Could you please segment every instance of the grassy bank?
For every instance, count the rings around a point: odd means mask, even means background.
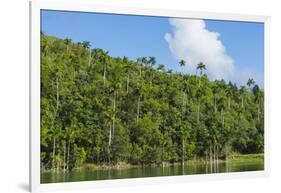
[[[92,163],[85,163],[81,166],[73,169],[74,170],[106,170],[115,169],[119,170],[132,168],[151,167],[165,167],[181,165],[181,162],[177,162],[173,163],[165,162],[164,165],[160,164],[142,165],[135,165],[129,164],[125,162],[120,162],[114,165],[99,165]],[[264,154],[234,154],[236,153],[229,155],[227,161],[230,163],[235,163],[252,162],[256,162],[261,161],[261,163],[264,159]],[[209,163],[209,160],[207,160],[200,158],[196,158],[185,161],[185,164],[188,165],[205,164]],[[221,159],[217,161],[220,163],[225,163],[226,161],[225,159]],[[52,172],[52,170],[41,170],[41,172]],[[57,169],[56,172],[58,172]]]
[[[140,167],[162,166],[162,164],[144,165],[132,165],[124,162],[120,162],[120,163],[111,166],[105,165],[98,165],[90,163],[87,163],[85,164],[81,167],[75,169],[85,169],[94,170],[113,169],[124,169]],[[253,162],[258,161],[263,161],[264,159],[264,154],[231,154],[228,158],[228,162],[233,163],[238,163],[253,161]],[[185,164],[191,165],[194,164],[204,164],[208,163],[209,160],[206,161],[205,159],[199,158],[196,159],[191,159],[186,161]],[[171,163],[165,162],[164,165],[164,167],[166,167],[174,165],[181,165],[181,162]],[[226,160],[222,159],[221,159],[217,162],[222,163],[226,162]]]
[[[264,154],[260,153],[261,154],[233,154],[228,157],[228,160],[231,162],[241,162],[256,161],[263,161],[264,159]]]

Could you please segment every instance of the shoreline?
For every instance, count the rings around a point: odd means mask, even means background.
[[[99,165],[92,163],[84,163],[81,167],[73,168],[72,172],[73,171],[86,170],[84,169],[96,171],[101,170],[121,170],[135,168],[157,167],[164,167],[162,168],[173,166],[177,166],[183,164],[180,162],[173,162],[175,163],[166,162],[158,164],[154,163],[155,164],[141,164],[135,165],[124,162],[118,162],[117,164],[113,165],[110,166],[105,164]],[[219,158],[218,163],[227,163],[225,162],[234,163],[240,163],[252,161],[264,161],[264,155],[263,153],[259,153],[257,154],[235,154],[229,155],[227,161],[224,159],[220,159]],[[195,158],[193,159],[188,160],[184,161],[185,165],[195,164],[193,165],[200,164],[210,164],[209,160]],[[41,173],[48,173],[52,172],[57,173],[62,173],[64,172],[62,169],[58,170],[55,169],[55,171],[52,169],[41,169]],[[65,172],[69,172],[70,171],[65,171]]]

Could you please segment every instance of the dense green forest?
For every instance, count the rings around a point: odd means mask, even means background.
[[[90,45],[87,41],[75,43],[70,39],[61,39],[41,33],[41,170],[49,170],[66,171],[83,166],[86,162],[110,167],[122,163],[133,165],[168,164],[179,163],[184,164],[186,160],[199,159],[212,163],[222,160],[227,160],[229,155],[234,153],[242,154],[263,153],[264,145],[264,90],[257,85],[251,76],[244,86],[238,86],[234,83],[221,80],[210,81],[205,73],[209,66],[202,61],[197,67],[197,75],[177,72],[166,69],[164,64],[158,64],[155,57],[140,57],[136,61],[130,60],[126,57],[111,57],[108,52]],[[178,64],[182,68],[189,67],[188,61],[181,60]]]

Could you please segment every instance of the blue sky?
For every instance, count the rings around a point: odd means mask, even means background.
[[[52,11],[45,10],[41,12],[41,30],[48,35],[53,35],[62,38],[70,37],[74,42],[87,40],[91,42],[92,48],[97,47],[108,51],[111,56],[126,56],[132,59],[142,56],[155,56],[158,63],[165,64],[166,69],[195,73],[195,70],[184,70],[178,66],[178,61],[181,56],[180,51],[186,51],[187,59],[187,63],[192,59],[194,63],[207,57],[206,61],[210,61],[210,65],[213,63],[214,67],[210,66],[210,72],[209,73],[213,79],[218,78],[215,71],[221,72],[220,77],[234,81],[239,85],[244,84],[248,77],[253,77],[260,86],[263,87],[264,45],[263,39],[264,27],[262,23],[233,22],[225,21],[206,20],[202,21],[206,29],[201,30],[203,38],[207,38],[205,42],[193,42],[194,36],[189,36],[190,30],[187,29],[189,25],[174,24],[169,18],[160,17],[133,16],[104,14]],[[229,65],[233,65],[235,69],[232,73],[232,76],[224,77],[225,71],[218,68],[229,68],[223,65],[217,65],[212,59],[208,60],[208,57],[212,58],[212,53],[219,57],[226,59],[226,57],[234,61]],[[208,37],[215,46],[208,48],[210,51],[210,55],[200,52],[202,44],[202,50],[209,46],[208,41]],[[192,45],[199,46],[199,48],[195,50],[185,45],[184,42],[192,41]],[[212,37],[212,31],[220,34],[217,38]],[[172,38],[169,42],[165,37],[166,34],[170,34]],[[175,38],[182,33],[186,33],[183,37]],[[222,44],[225,51],[221,51],[220,43]],[[191,66],[186,69],[192,68],[195,69],[195,65]],[[190,49],[193,55],[188,53]],[[175,29],[179,32],[177,36]],[[208,62],[206,64],[208,69]]]

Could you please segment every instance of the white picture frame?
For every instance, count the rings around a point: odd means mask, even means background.
[[[48,1],[32,1],[30,4],[30,192],[37,192],[59,190],[67,190],[91,188],[114,187],[119,187],[141,185],[156,184],[179,183],[197,181],[232,179],[268,176],[270,171],[269,158],[269,130],[270,126],[269,119],[270,98],[269,81],[269,32],[270,18],[267,16],[247,15],[223,13],[215,13],[180,10],[174,10],[152,9],[133,7],[105,6],[94,4],[52,2]],[[265,104],[265,127],[264,131],[265,137],[264,145],[265,149],[264,158],[264,171],[239,172],[235,173],[227,173],[209,174],[181,176],[144,178],[124,179],[97,181],[91,181],[63,183],[40,184],[40,9],[51,10],[73,11],[86,12],[109,13],[135,15],[156,16],[164,16],[173,17],[206,19],[235,21],[258,22],[264,23],[264,78]]]

